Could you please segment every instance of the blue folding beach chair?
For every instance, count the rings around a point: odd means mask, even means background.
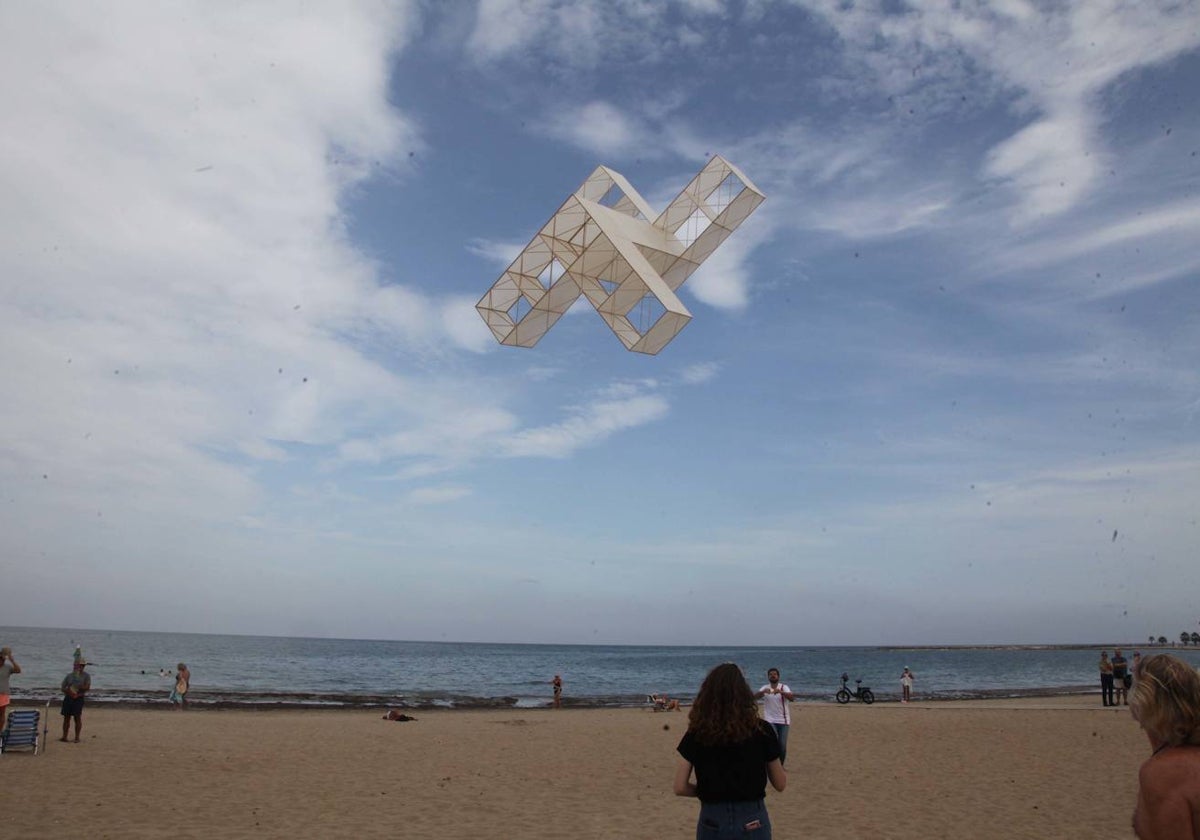
[[[39,753],[40,745],[39,734],[40,712],[35,709],[23,709],[9,712],[6,725],[0,736],[2,740],[0,747],[0,753],[7,753],[14,749],[27,748],[32,748],[35,755]]]

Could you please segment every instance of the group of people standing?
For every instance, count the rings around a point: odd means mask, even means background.
[[[1102,697],[1102,705],[1109,706],[1128,705],[1129,691],[1140,667],[1141,659],[1141,652],[1135,652],[1131,668],[1130,664],[1122,654],[1121,649],[1115,649],[1112,659],[1110,660],[1106,651],[1102,651],[1099,665]]]
[[[773,833],[765,802],[766,784],[783,793],[789,781],[784,767],[791,718],[788,704],[795,696],[776,668],[767,670],[767,683],[754,693],[736,663],[726,663],[713,668],[705,678],[689,713],[688,728],[676,748],[679,755],[673,786],[676,795],[701,799],[696,834],[697,840],[721,840],[746,837],[769,840]],[[1105,697],[1105,705],[1127,704],[1148,738],[1152,753],[1140,768],[1137,802],[1132,822],[1138,838],[1200,838],[1200,673],[1188,663],[1164,653],[1143,660],[1137,653],[1131,666],[1117,649],[1112,660],[1102,654],[1101,673],[1113,695]],[[902,687],[907,701],[912,682],[912,672],[905,667]],[[761,718],[756,700],[763,699]]]
[[[92,687],[91,675],[86,671],[88,663],[80,646],[76,646],[73,653],[72,671],[63,678],[60,684],[62,696],[60,714],[63,720],[61,742],[69,742],[73,722],[74,733],[73,742],[80,743],[83,712],[86,698]],[[11,648],[7,646],[0,648],[0,732],[4,728],[11,699],[10,677],[21,673],[22,669],[13,656]],[[175,685],[168,698],[175,709],[187,709],[187,697],[190,687],[190,672],[185,663],[179,662]]]

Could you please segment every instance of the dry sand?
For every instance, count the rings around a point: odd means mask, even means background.
[[[82,744],[60,743],[58,710],[51,706],[51,737],[46,754],[11,753],[0,758],[0,837],[217,838],[426,838],[693,838],[697,801],[671,795],[676,743],[687,725],[685,713],[638,710],[527,710],[416,712],[417,722],[390,722],[370,711],[188,711],[91,708],[86,711]],[[794,707],[786,792],[767,795],[776,838],[1065,838],[1129,837],[1138,766],[1149,748],[1125,709],[1103,709],[1097,698]]]

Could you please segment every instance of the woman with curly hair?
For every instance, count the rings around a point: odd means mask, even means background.
[[[779,743],[771,726],[759,718],[755,697],[737,665],[726,663],[713,668],[704,680],[689,713],[688,728],[677,748],[680,755],[673,786],[675,795],[697,797],[702,801],[696,832],[697,840],[731,840],[735,838],[771,839],[771,825],[764,801],[767,780],[780,793],[786,788],[787,775],[780,761]],[[690,781],[694,770],[695,782]]]
[[[1144,658],[1139,667],[1130,705],[1131,713],[1146,733],[1153,752],[1139,770],[1139,791],[1133,819],[1134,832],[1143,840],[1157,840],[1161,838],[1192,838],[1200,840],[1200,674],[1189,664],[1167,653]]]

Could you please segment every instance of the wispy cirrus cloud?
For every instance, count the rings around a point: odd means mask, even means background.
[[[895,10],[880,3],[845,4],[831,0],[793,0],[836,29],[845,45],[847,61],[869,75],[866,85],[880,86],[899,96],[948,98],[943,84],[947,79],[963,94],[1005,95],[1024,125],[989,151],[980,174],[1006,184],[1013,196],[1010,218],[1018,225],[1062,213],[1078,204],[1095,186],[1107,150],[1097,129],[1101,119],[1097,94],[1120,77],[1136,69],[1160,65],[1200,44],[1200,35],[1187,4],[1078,0],[1046,7],[1018,0],[997,4],[948,6],[938,0],[914,0]]]
[[[471,488],[455,485],[442,485],[416,488],[406,493],[403,499],[411,504],[422,505],[437,505],[451,503],[471,495]]]
[[[511,457],[539,456],[563,459],[581,448],[600,444],[617,432],[656,421],[666,416],[670,407],[666,399],[656,394],[647,394],[624,399],[596,401],[575,410],[573,416],[559,423],[523,430],[502,442],[502,452]]]
[[[469,241],[466,247],[469,252],[487,261],[499,266],[506,267],[517,257],[528,242],[511,240],[495,240],[483,238],[476,238]]]

